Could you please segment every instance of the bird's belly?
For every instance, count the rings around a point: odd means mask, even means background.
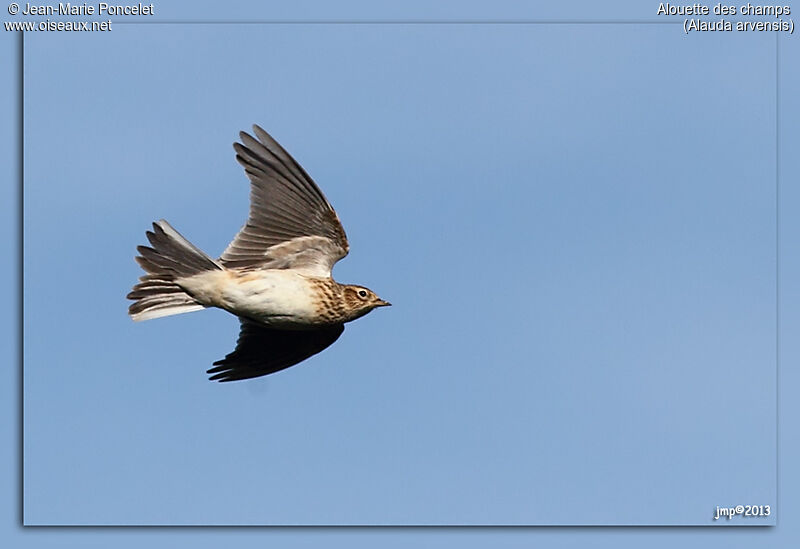
[[[271,326],[296,327],[313,324],[316,314],[313,289],[306,279],[302,276],[287,270],[272,270],[241,273],[234,271],[223,270],[201,274],[179,282],[196,299],[203,303],[224,309],[238,316],[247,317]]]

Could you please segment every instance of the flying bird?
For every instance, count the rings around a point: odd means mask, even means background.
[[[335,342],[343,332],[345,323],[363,316],[376,308],[391,305],[364,286],[339,284],[330,275],[333,265],[348,254],[349,246],[344,229],[335,211],[319,188],[301,166],[265,130],[253,125],[255,137],[240,131],[240,143],[234,143],[237,161],[243,166],[250,181],[250,211],[246,223],[217,260],[213,259],[188,241],[163,219],[153,224],[153,230],[145,232],[151,246],[138,246],[137,262],[146,272],[126,298],[136,301],[129,307],[129,314],[135,322],[214,307],[223,309],[239,317],[241,326],[236,348],[207,371],[211,379],[225,382],[264,376],[292,366],[320,352]]]

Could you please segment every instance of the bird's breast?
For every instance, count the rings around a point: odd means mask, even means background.
[[[318,299],[318,284],[306,277],[290,270],[266,270],[245,272],[232,270],[219,270],[204,273],[179,281],[180,285],[196,299],[204,304],[219,307],[239,316],[244,316],[268,325],[290,327],[301,327],[318,323],[317,305]]]

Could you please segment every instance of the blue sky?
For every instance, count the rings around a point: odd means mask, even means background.
[[[25,325],[25,521],[35,524],[709,524],[716,504],[761,503],[779,507],[775,484],[775,36],[736,34],[685,37],[678,28],[658,25],[120,25],[107,36],[40,34],[26,36]],[[345,223],[353,251],[333,272],[338,280],[368,285],[396,305],[353,323],[334,347],[299,366],[261,380],[224,386],[206,382],[204,370],[234,345],[237,322],[216,310],[135,325],[126,318],[124,295],[139,274],[132,256],[151,220],[163,217],[208,253],[219,254],[245,218],[248,185],[229,147],[239,130],[261,124],[289,149],[319,183]],[[464,531],[334,532],[339,539],[387,539],[459,544]],[[784,71],[783,149],[796,145],[795,73]],[[782,254],[782,334],[792,323],[795,261]],[[782,249],[792,250],[792,192],[786,185],[781,193]],[[552,542],[577,543],[595,530],[547,532]],[[320,533],[282,531],[284,542],[313,543]],[[492,531],[509,543],[525,543],[531,531]],[[791,38],[781,45],[787,67],[797,51]],[[795,349],[783,337],[783,365]],[[786,153],[783,181],[796,166]],[[783,526],[759,535],[777,539]]]

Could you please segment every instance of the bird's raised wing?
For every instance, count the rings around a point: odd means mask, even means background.
[[[211,375],[210,380],[224,382],[254,378],[274,373],[294,365],[320,352],[335,342],[344,330],[344,324],[339,324],[312,330],[277,330],[242,318],[240,333],[235,350],[222,359],[214,363],[215,367],[206,371]]]
[[[249,269],[294,269],[315,276],[329,276],[334,263],[348,254],[349,246],[345,232],[336,213],[314,181],[292,157],[266,132],[258,126],[252,126],[257,139],[244,132],[240,133],[241,143],[235,143],[236,159],[244,168],[251,182],[249,219],[220,257],[220,261],[228,268]]]

